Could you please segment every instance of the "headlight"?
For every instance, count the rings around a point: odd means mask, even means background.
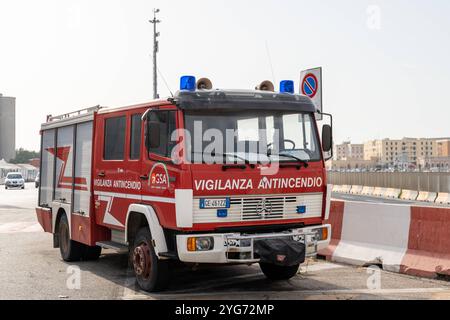
[[[189,237],[187,241],[187,250],[192,252],[197,251],[208,251],[213,249],[214,247],[214,238],[212,237]]]

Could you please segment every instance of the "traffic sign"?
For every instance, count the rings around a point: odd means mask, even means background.
[[[315,75],[311,73],[309,73],[304,77],[302,85],[302,92],[303,94],[308,96],[308,97],[312,98],[317,94],[318,88],[318,81]]]
[[[317,109],[322,113],[322,67],[317,68],[305,70],[301,72],[300,81],[300,92],[304,95],[309,97],[312,101]],[[316,115],[317,120],[321,120],[323,115]]]

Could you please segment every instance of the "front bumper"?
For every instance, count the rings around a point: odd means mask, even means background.
[[[9,183],[5,183],[5,186],[9,188],[22,188],[24,185],[24,183],[13,183],[7,182]]]
[[[331,229],[331,225],[319,225],[321,226],[307,227],[298,229],[294,229],[283,232],[258,234],[229,233],[223,234],[210,234],[178,235],[176,236],[178,255],[180,261],[192,263],[233,264],[239,263],[246,264],[255,263],[259,262],[259,258],[255,254],[253,245],[255,240],[289,237],[305,244],[307,257],[312,257],[316,255],[318,251],[327,247],[330,241]],[[193,237],[212,237],[214,240],[214,246],[212,250],[206,251],[188,251],[187,246],[188,238]],[[328,228],[327,239],[323,239],[318,240],[318,232],[323,228]]]

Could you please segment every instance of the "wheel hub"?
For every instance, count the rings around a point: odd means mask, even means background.
[[[142,278],[146,279],[150,276],[151,270],[151,262],[150,249],[148,244],[146,243],[141,243],[139,246],[135,247],[135,248],[133,252],[133,264],[135,273],[137,276],[141,276]]]

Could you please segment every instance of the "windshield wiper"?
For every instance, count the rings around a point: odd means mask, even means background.
[[[232,164],[228,164],[224,163],[223,166],[224,169],[231,168],[240,168],[245,169],[248,164],[251,168],[255,168],[255,164],[251,163],[250,160],[233,153],[218,153],[212,152],[210,157],[222,156],[225,162],[227,157],[234,157],[235,159],[242,160],[245,164],[246,165]],[[204,155],[204,153],[200,152],[194,152],[194,154],[200,154]]]
[[[281,153],[276,155],[286,157],[294,159],[299,162],[305,167],[303,168],[308,168],[309,164],[307,160],[304,160],[291,154],[287,153]]]

